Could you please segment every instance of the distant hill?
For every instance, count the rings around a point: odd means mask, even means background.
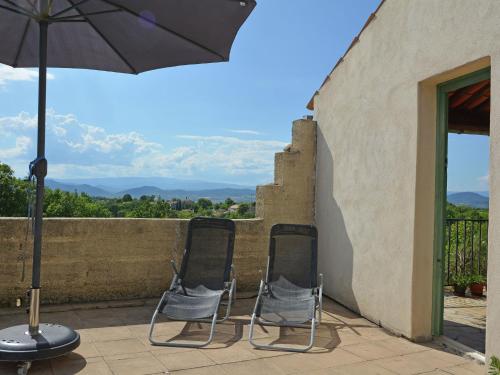
[[[213,182],[198,180],[190,180],[167,177],[111,177],[109,178],[92,178],[70,179],[55,179],[55,181],[66,184],[77,185],[88,185],[96,187],[112,193],[117,193],[129,189],[145,187],[156,187],[165,190],[171,190],[178,189],[191,191],[195,191],[211,189],[222,189],[226,188],[245,189],[254,189],[256,186],[250,186],[225,183]]]
[[[225,200],[226,198],[230,198],[238,202],[246,202],[255,200],[255,189],[238,189],[232,188],[214,189],[210,189],[191,191],[181,189],[165,190],[152,186],[142,186],[144,187],[135,188],[122,191],[114,194],[117,197],[121,197],[126,194],[130,194],[133,198],[138,198],[144,195],[152,195],[159,196],[164,199],[171,199],[175,198],[184,199],[197,200],[201,198],[206,198],[216,202]]]
[[[489,198],[481,194],[473,192],[460,192],[458,193],[449,193],[447,197],[448,202],[457,205],[464,205],[469,206],[475,208],[489,208]]]
[[[114,198],[119,198],[126,194],[130,194],[133,198],[139,198],[144,195],[153,196],[159,196],[164,199],[170,199],[175,198],[196,200],[200,198],[206,198],[215,202],[224,200],[229,197],[237,202],[247,202],[255,200],[255,188],[239,188],[228,187],[209,189],[190,190],[184,189],[162,189],[156,186],[140,186],[118,191],[110,191],[102,186],[95,186],[87,184],[79,184],[65,183],[58,181],[47,179],[45,184],[48,188],[71,192],[85,193],[93,197]],[[223,184],[213,183],[218,186]]]
[[[113,196],[110,192],[95,186],[93,186],[86,184],[71,184],[63,183],[50,179],[45,180],[45,184],[48,188],[53,189],[58,189],[64,191],[72,192],[76,191],[79,193],[85,193],[91,196],[98,197],[107,197],[109,198]]]

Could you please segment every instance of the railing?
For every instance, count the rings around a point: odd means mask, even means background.
[[[445,285],[451,285],[453,275],[472,275],[477,274],[486,276],[487,268],[488,236],[488,219],[447,219],[445,231],[445,247],[444,251],[445,261],[445,276],[444,281]]]

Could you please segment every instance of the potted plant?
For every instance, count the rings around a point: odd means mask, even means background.
[[[490,366],[488,374],[491,375],[500,375],[500,359],[494,356],[492,356],[490,362]]]
[[[465,294],[467,287],[471,284],[470,280],[471,280],[470,276],[466,275],[453,275],[452,280],[452,284],[454,288],[454,294],[458,296],[465,296]]]
[[[470,290],[472,295],[481,297],[483,294],[484,288],[486,281],[485,277],[481,275],[477,274],[470,277]]]

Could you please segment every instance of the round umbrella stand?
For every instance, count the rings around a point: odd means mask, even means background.
[[[18,371],[18,374],[26,374],[30,367],[32,361],[49,359],[61,356],[77,348],[80,343],[80,335],[71,329],[62,325],[41,323],[39,327],[38,335],[31,335],[27,324],[10,327],[0,331],[0,350],[2,353],[2,360],[9,361],[16,361],[23,362]]]

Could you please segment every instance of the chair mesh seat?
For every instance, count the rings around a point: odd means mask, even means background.
[[[305,323],[313,319],[314,315],[315,301],[315,297],[311,295],[309,298],[300,300],[291,298],[289,299],[281,299],[273,297],[269,295],[263,295],[261,302],[260,317],[267,321],[273,322],[280,325],[297,324]]]
[[[289,281],[284,277],[280,274],[279,280],[268,283],[268,287],[273,297],[280,299],[306,299],[310,298],[313,294],[313,288],[304,288],[300,287]]]
[[[310,321],[314,316],[315,299],[312,288],[302,288],[292,283],[281,275],[278,280],[268,284],[268,293],[263,296],[259,313],[262,319],[282,325],[289,324],[301,324]]]
[[[173,319],[184,320],[199,319],[211,317],[217,309],[223,291],[208,291],[203,294],[186,295],[175,291],[169,292],[166,299],[166,304],[162,307],[161,312],[162,313]]]

